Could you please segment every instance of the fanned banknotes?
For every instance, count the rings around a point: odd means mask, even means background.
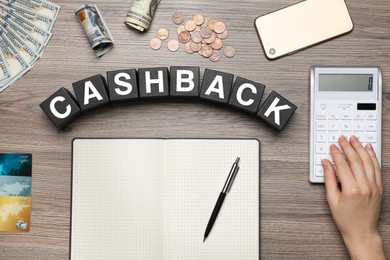
[[[60,10],[60,6],[45,0],[0,0],[0,92],[4,90],[29,71],[43,54],[45,48],[52,36],[51,32]]]

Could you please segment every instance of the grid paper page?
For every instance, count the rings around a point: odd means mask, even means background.
[[[165,260],[235,260],[239,259],[256,260],[260,259],[259,232],[260,214],[259,205],[260,143],[256,140],[195,140],[167,140],[166,151],[170,160],[164,171],[164,200],[163,204],[164,238],[163,254]],[[203,244],[203,236],[210,217],[218,197],[224,185],[236,157],[240,157],[238,173],[230,191],[227,195],[212,230]]]
[[[162,150],[163,140],[151,139],[142,140],[136,139],[76,139],[73,144],[72,197],[71,254],[71,260],[127,260],[131,259],[142,260],[152,260],[161,259],[162,243],[162,210],[161,195],[162,171],[161,166],[164,159]]]

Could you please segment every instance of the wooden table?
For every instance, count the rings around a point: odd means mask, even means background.
[[[24,234],[0,233],[0,259],[68,259],[69,249],[71,154],[71,140],[76,137],[194,137],[259,138],[262,143],[261,194],[261,259],[348,259],[348,255],[340,235],[333,221],[326,201],[324,185],[313,185],[309,183],[309,68],[313,65],[364,65],[381,66],[383,73],[383,105],[382,164],[384,193],[379,227],[385,247],[386,255],[390,257],[390,130],[389,100],[390,96],[390,1],[379,0],[374,3],[363,0],[348,1],[348,5],[355,27],[351,33],[278,60],[270,61],[265,58],[257,35],[254,28],[254,19],[258,16],[294,3],[294,0],[190,1],[162,1],[158,8],[150,30],[143,34],[137,34],[127,28],[123,23],[131,1],[96,1],[115,39],[115,48],[101,58],[96,58],[72,11],[82,3],[74,0],[56,1],[62,8],[53,31],[54,35],[43,56],[29,73],[0,95],[0,152],[31,152],[33,156],[33,204],[31,232]],[[83,115],[63,131],[57,130],[39,107],[40,103],[62,86],[72,90],[72,83],[99,73],[105,75],[106,71],[127,68],[141,68],[178,65],[200,66],[202,74],[206,67],[238,75],[266,85],[265,97],[274,89],[299,107],[283,132],[278,133],[257,118],[232,109],[198,101],[166,100],[131,103],[103,107]],[[234,46],[237,51],[236,57],[229,59],[223,56],[220,62],[214,63],[197,55],[185,53],[183,47],[176,53],[168,52],[166,42],[158,52],[149,49],[149,41],[160,27],[167,27],[174,36],[176,28],[171,21],[171,16],[175,10],[180,10],[188,17],[198,12],[224,21],[230,33],[226,43]]]

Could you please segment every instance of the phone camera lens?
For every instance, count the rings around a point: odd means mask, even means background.
[[[277,52],[276,51],[274,48],[271,48],[269,51],[270,54],[273,55]]]

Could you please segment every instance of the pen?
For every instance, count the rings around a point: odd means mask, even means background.
[[[238,156],[235,162],[234,162],[227,179],[223,188],[219,196],[217,201],[210,218],[204,234],[204,238],[203,242],[205,241],[209,234],[213,226],[216,219],[221,208],[226,195],[230,190],[235,178],[237,173],[239,169],[238,163],[240,159]]]

